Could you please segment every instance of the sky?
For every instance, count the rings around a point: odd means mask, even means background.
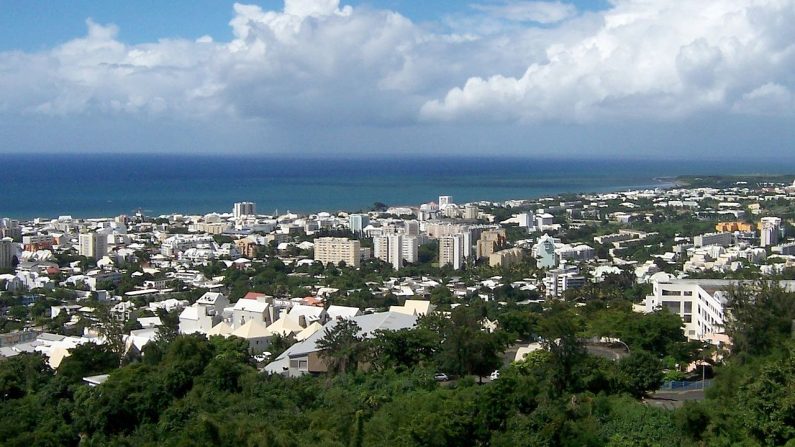
[[[592,1],[462,0],[296,0],[237,3],[214,0],[173,1],[0,0],[0,153],[133,153],[385,155],[420,154],[651,158],[734,158],[795,160],[795,0],[596,0]]]

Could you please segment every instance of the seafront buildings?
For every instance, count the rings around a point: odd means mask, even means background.
[[[724,327],[729,314],[725,291],[738,281],[730,278],[783,279],[795,273],[795,242],[791,216],[780,204],[795,200],[795,187],[776,185],[758,188],[682,188],[642,190],[497,202],[455,203],[450,195],[439,195],[438,201],[355,213],[320,211],[310,214],[261,215],[253,202],[236,202],[230,212],[199,215],[128,216],[82,219],[65,216],[27,220],[0,218],[0,292],[14,293],[30,305],[56,292],[65,298],[50,306],[48,315],[59,321],[68,335],[46,335],[30,321],[21,323],[22,334],[11,347],[0,347],[0,353],[7,356],[29,348],[30,340],[57,365],[69,345],[102,341],[91,327],[97,323],[86,300],[107,301],[120,321],[133,317],[152,325],[126,333],[128,343],[140,347],[157,335],[156,312],[171,311],[178,315],[180,332],[243,337],[253,353],[262,353],[275,335],[291,336],[311,347],[318,331],[339,318],[381,315],[360,320],[375,327],[410,327],[414,321],[393,316],[429,313],[431,290],[446,288],[456,305],[475,299],[496,300],[504,287],[522,296],[521,303],[575,299],[587,302],[590,286],[618,274],[650,289],[635,308],[639,312],[671,311],[681,316],[687,338],[727,344]],[[323,367],[302,352],[292,351],[281,360],[293,375]],[[364,293],[390,305],[372,309],[337,304]],[[340,272],[368,272],[368,281],[345,290],[335,279]],[[673,226],[683,219],[688,224],[673,231],[658,231],[658,222]],[[278,275],[280,284],[269,283]]]

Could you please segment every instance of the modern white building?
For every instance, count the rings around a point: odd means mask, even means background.
[[[207,292],[201,297],[191,306],[184,308],[179,317],[179,331],[184,334],[199,333],[206,334],[215,326],[223,320],[223,309],[229,305],[229,301],[223,294],[214,292]]]
[[[646,297],[644,304],[646,312],[652,312],[660,308],[664,308],[680,316],[684,323],[683,333],[690,339],[697,339],[702,340],[708,338],[713,334],[723,333],[724,329],[726,297],[725,289],[736,282],[726,280],[671,280],[653,283],[653,294]]]
[[[555,248],[555,243],[554,239],[546,234],[544,234],[539,239],[537,243],[533,248],[533,256],[536,260],[538,268],[554,268],[557,264],[558,260]]]
[[[441,195],[443,196],[439,196],[438,204],[438,208],[439,210],[443,210],[448,206],[454,204],[453,197],[454,196],[445,195]]]
[[[733,244],[734,238],[733,233],[725,232],[720,233],[708,233],[700,235],[694,237],[694,247],[704,247],[714,245],[725,247],[727,247]]]
[[[760,221],[759,225],[760,235],[760,246],[765,247],[772,246],[778,244],[781,230],[781,219],[777,217],[763,217]]]
[[[370,223],[369,215],[363,214],[350,214],[349,217],[349,225],[350,231],[356,234],[361,234],[364,230]]]
[[[92,257],[98,260],[105,256],[108,252],[107,241],[107,235],[102,233],[93,232],[89,233],[81,233],[79,236],[79,254],[88,257]]]
[[[256,204],[253,202],[238,202],[234,203],[233,212],[233,218],[238,219],[256,216]]]
[[[579,269],[575,266],[568,267],[564,266],[560,268],[547,271],[543,280],[546,290],[546,295],[552,297],[561,297],[566,290],[581,288],[586,282],[585,277],[579,274]]]
[[[456,234],[439,238],[439,266],[451,265],[454,270],[458,270],[463,266],[468,255],[465,246],[467,243],[465,234]]]

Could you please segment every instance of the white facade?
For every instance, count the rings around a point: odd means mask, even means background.
[[[776,217],[763,217],[760,222],[760,246],[766,247],[778,244],[781,228],[781,219]]]
[[[694,247],[704,247],[714,245],[722,246],[723,247],[727,247],[733,244],[734,237],[733,233],[723,232],[725,233],[710,233],[699,235],[694,237]]]
[[[411,236],[407,236],[400,234],[395,234],[391,235],[375,237],[373,241],[374,245],[374,255],[375,257],[391,264],[395,270],[399,270],[403,265],[403,261],[411,263],[416,263],[418,259],[418,238]]]
[[[554,239],[544,233],[539,239],[537,244],[533,248],[532,252],[539,268],[554,268],[557,264],[558,258],[555,249],[555,244]]]
[[[107,235],[100,233],[81,233],[79,236],[79,254],[88,257],[92,257],[98,260],[105,256],[108,252],[107,243]]]
[[[443,196],[439,196],[438,204],[439,210],[443,210],[448,206],[454,203],[453,200],[453,196],[445,195],[441,195]]]
[[[564,268],[549,270],[543,280],[546,290],[546,296],[561,297],[566,290],[579,288],[585,284],[586,280],[583,276],[579,274],[579,269],[575,267]]]
[[[653,295],[647,296],[644,302],[646,312],[652,312],[659,308],[665,308],[681,317],[684,323],[684,334],[690,339],[704,339],[709,335],[723,332],[725,314],[724,307],[727,301],[724,292],[716,287],[726,288],[732,281],[712,280],[671,280],[667,282],[653,282]]]
[[[349,223],[350,231],[356,234],[361,234],[364,230],[370,223],[369,216],[362,214],[351,214],[349,217]]]
[[[234,204],[233,211],[233,215],[235,219],[239,219],[251,216],[256,216],[256,204],[253,202],[238,202]]]
[[[440,267],[447,265],[451,265],[454,270],[460,269],[463,265],[467,256],[465,254],[465,239],[464,234],[455,234],[457,235],[446,236],[439,238],[439,263]]]

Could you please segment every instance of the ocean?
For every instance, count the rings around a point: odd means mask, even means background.
[[[173,213],[196,214],[231,211],[234,201],[254,201],[259,213],[308,212],[369,209],[375,201],[393,205],[415,205],[437,199],[439,195],[452,195],[456,202],[534,198],[568,192],[601,192],[643,187],[666,186],[663,177],[691,174],[710,174],[793,173],[795,166],[771,162],[723,161],[602,160],[440,156],[390,158],[254,156],[125,155],[98,154],[66,155],[0,154],[0,217],[27,218],[52,218],[62,215],[85,218],[131,214],[139,209],[149,216]]]

